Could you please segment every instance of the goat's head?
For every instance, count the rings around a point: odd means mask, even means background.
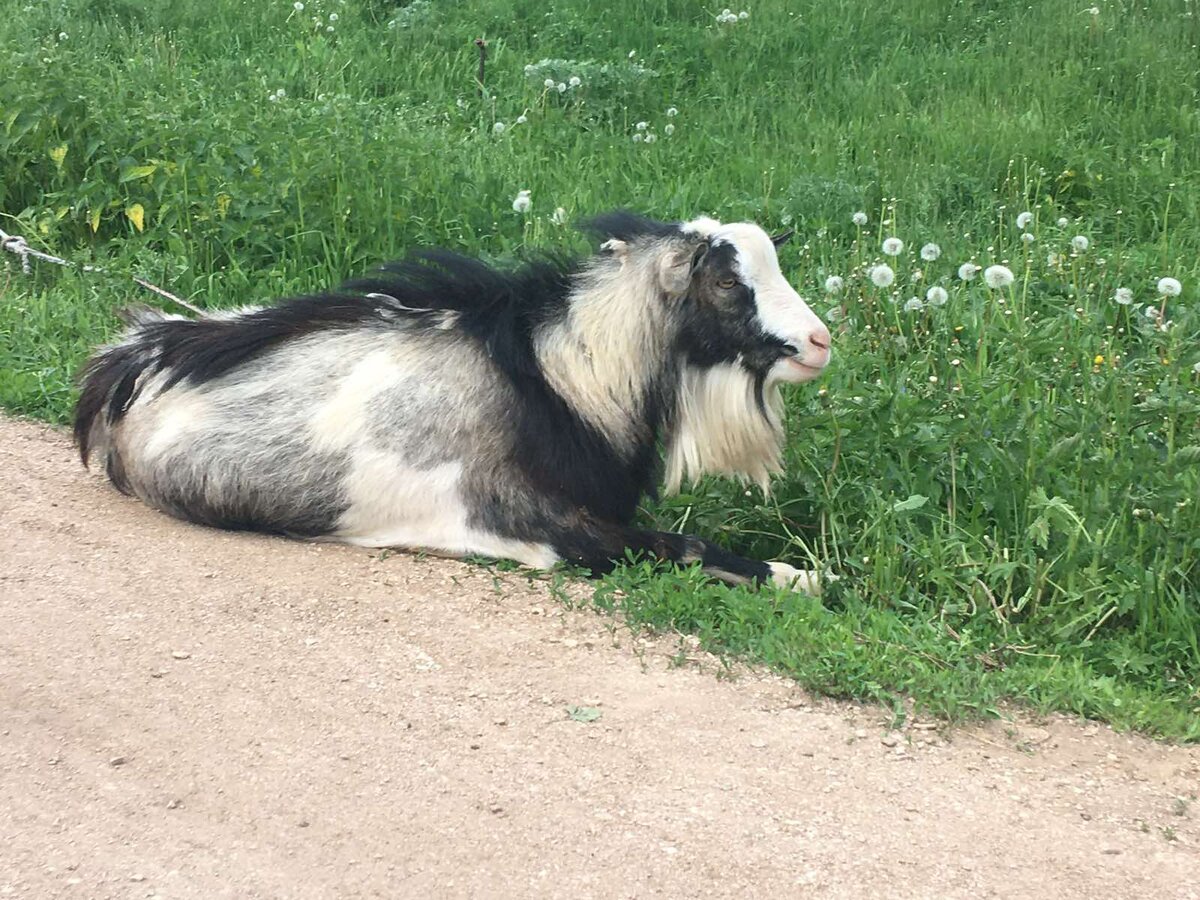
[[[783,276],[775,249],[792,236],[790,232],[771,238],[759,226],[748,223],[724,224],[705,218],[672,226],[614,213],[598,222],[612,237],[603,247],[617,257],[632,255],[633,244],[649,237],[657,251],[658,284],[667,302],[679,304],[682,324],[678,339],[689,364],[703,368],[734,362],[764,383],[803,382],[818,377],[830,361],[830,331]]]
[[[734,361],[766,382],[804,382],[818,377],[830,361],[830,331],[782,275],[775,249],[791,236],[790,232],[771,239],[759,226],[746,223],[721,225],[708,219],[685,225],[682,234],[695,236],[686,261],[686,285],[679,264],[670,270],[688,313],[684,336],[690,363],[704,365]]]

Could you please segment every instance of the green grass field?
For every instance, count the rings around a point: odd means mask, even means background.
[[[719,8],[680,0],[391,2],[16,0],[0,20],[0,226],[55,254],[107,267],[109,276],[9,264],[0,296],[0,405],[60,423],[70,415],[73,374],[90,347],[115,332],[114,309],[145,296],[125,278],[134,272],[206,307],[239,304],[327,286],[417,245],[437,243],[504,260],[532,247],[587,246],[560,221],[624,205],[663,218],[749,219],[800,234],[780,255],[786,273],[835,331],[835,362],[824,380],[791,393],[788,471],[770,495],[715,480],[646,508],[645,519],[709,536],[752,556],[816,562],[839,577],[822,601],[709,586],[691,572],[659,572],[634,564],[603,583],[596,599],[640,625],[697,632],[710,646],[764,661],[823,691],[959,716],[986,713],[1005,699],[1071,711],[1177,738],[1200,739],[1200,3],[1186,0],[1084,4],[1003,0],[764,0],[730,23]],[[1010,268],[1015,282],[998,288],[956,274],[963,263]],[[489,43],[482,91],[477,83],[478,37]],[[519,189],[532,192],[527,214],[512,210]],[[1161,294],[1160,278],[1181,282],[1179,296]],[[906,245],[895,257],[881,253],[891,235]]]

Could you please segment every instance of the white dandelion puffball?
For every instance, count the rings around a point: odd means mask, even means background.
[[[855,225],[861,227],[866,225],[868,221],[867,213],[860,211],[853,213],[852,220]]]
[[[293,4],[293,9],[298,12],[302,12],[305,8],[304,3],[297,0]]]
[[[581,78],[578,76],[571,76],[568,82],[569,87],[573,88],[577,88],[581,86],[582,82]]]
[[[1014,275],[1010,269],[1001,265],[994,265],[987,268],[984,272],[984,279],[989,288],[996,289],[1000,289],[1008,287],[1012,285],[1014,281]]]
[[[512,207],[515,212],[523,214],[527,212],[531,206],[531,190],[519,190],[517,197],[513,200]]]
[[[567,89],[567,85],[563,82],[559,82],[556,86],[556,90],[560,93],[565,93]]]
[[[1027,244],[1031,244],[1035,242],[1035,234],[1028,232],[1024,232],[1021,236],[1022,241]]]
[[[937,306],[942,306],[946,304],[948,300],[948,292],[942,286],[931,286],[926,294],[926,300],[930,305]]]
[[[1072,238],[1071,244],[1074,250],[1078,252],[1084,252],[1090,247],[1090,240],[1085,236],[1081,235],[1077,235]]]
[[[737,18],[743,21],[748,19],[750,15],[748,11],[742,10],[744,11],[739,12]]]
[[[519,125],[527,123],[527,118],[523,113],[516,118],[515,123]]]
[[[964,281],[970,281],[974,279],[980,268],[973,263],[967,262],[960,266],[957,273],[959,278]]]
[[[546,89],[555,89],[555,81],[551,78],[546,78],[543,83]]]
[[[1032,224],[1034,216],[1032,212],[1026,211],[1019,214],[1016,219],[1016,226],[1022,230],[1027,229],[1030,224]]]
[[[635,143],[639,143],[643,141],[644,136],[641,132],[637,132],[632,135],[632,139]]]
[[[1158,293],[1166,297],[1172,297],[1179,296],[1182,289],[1182,285],[1177,279],[1169,277],[1164,277],[1159,280],[1157,284]]]
[[[1061,265],[1062,259],[1061,255],[1053,252],[1047,255],[1046,265],[1051,268],[1055,268]]]
[[[930,242],[922,246],[920,251],[920,255],[923,260],[930,262],[937,260],[941,254],[941,248],[935,243]]]
[[[668,118],[672,118],[678,115],[678,109],[674,107],[671,107],[666,110],[666,115]]]
[[[567,220],[567,211],[562,207],[556,207],[556,208],[550,218],[552,223],[556,225],[564,225]]]
[[[635,129],[638,131],[645,131],[648,127],[648,123],[645,121],[640,121],[635,124]]]
[[[1200,376],[1200,362],[1196,362],[1192,367],[1194,373]]]
[[[334,12],[331,12],[328,17],[330,22],[334,22],[338,21],[339,17],[338,13]]]
[[[838,294],[844,289],[844,281],[840,276],[832,275],[825,280],[824,286],[827,293],[832,294]]]
[[[913,312],[922,310],[925,307],[923,301],[918,297],[915,296],[908,299],[905,303],[903,308],[905,312]]]
[[[663,131],[667,136],[671,136],[675,132],[675,127],[673,123],[668,123],[663,127]]]
[[[497,134],[501,134],[505,131],[506,127],[503,122],[498,121],[493,124],[493,132]]]
[[[67,41],[69,37],[68,33],[64,31],[58,34],[58,41],[62,42]]]
[[[895,274],[891,267],[885,264],[878,264],[871,268],[869,272],[869,277],[873,284],[880,288],[886,288],[892,285],[895,278]]]
[[[1066,228],[1069,224],[1069,219],[1066,217],[1061,217],[1057,219],[1057,223],[1058,227],[1062,228]]]
[[[1114,296],[1114,300],[1119,304],[1125,306],[1131,305],[1133,301],[1133,294],[1131,289],[1125,287],[1121,287],[1116,289]]]
[[[895,257],[901,254],[904,248],[904,244],[901,239],[894,237],[890,237],[885,239],[882,245],[882,251],[887,255]]]
[[[657,136],[651,132],[646,134],[645,139],[645,143],[650,144],[656,142]]]
[[[1149,304],[1144,307],[1143,313],[1146,318],[1153,319],[1158,319],[1160,314],[1158,306],[1151,304]]]

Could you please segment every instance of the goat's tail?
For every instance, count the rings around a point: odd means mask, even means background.
[[[121,311],[120,316],[130,327],[118,342],[101,349],[88,360],[80,375],[80,393],[75,409],[73,432],[82,462],[86,467],[94,453],[103,457],[108,477],[119,490],[129,492],[129,486],[120,457],[113,445],[111,432],[129,408],[136,396],[140,380],[156,368],[157,356],[155,342],[143,333],[144,327],[180,317],[164,314],[143,305]]]

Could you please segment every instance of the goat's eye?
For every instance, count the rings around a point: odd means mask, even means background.
[[[737,284],[736,279],[730,278],[717,280],[718,287],[728,290],[734,288]]]

